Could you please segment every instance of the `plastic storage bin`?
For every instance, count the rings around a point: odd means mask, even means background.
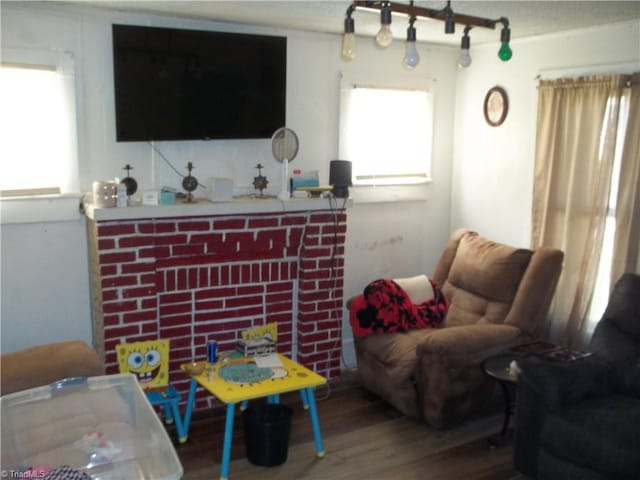
[[[247,457],[251,463],[261,466],[277,466],[287,461],[292,415],[293,411],[289,407],[277,404],[264,404],[249,407],[243,412],[244,436]]]
[[[18,478],[26,478],[23,473],[30,468],[54,469],[65,465],[75,470],[87,473],[94,480],[173,480],[182,478],[183,469],[167,433],[134,376],[130,374],[121,374],[68,380],[0,397],[2,429],[1,471]]]

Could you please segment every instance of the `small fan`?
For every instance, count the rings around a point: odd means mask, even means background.
[[[289,199],[290,195],[288,187],[288,164],[293,161],[298,152],[299,144],[298,137],[294,131],[285,127],[281,127],[272,135],[272,152],[275,159],[282,164],[282,182],[281,191],[278,197],[281,201]]]

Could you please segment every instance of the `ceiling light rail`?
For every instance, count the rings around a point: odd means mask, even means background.
[[[381,27],[376,36],[376,43],[383,48],[387,47],[392,41],[391,27],[391,13],[400,13],[409,16],[409,26],[407,30],[406,49],[404,64],[409,68],[415,67],[419,61],[419,56],[415,47],[416,35],[415,21],[420,18],[427,18],[441,21],[445,23],[445,34],[455,34],[455,24],[465,25],[464,34],[461,41],[461,52],[457,65],[462,68],[468,67],[471,63],[471,58],[469,52],[470,42],[469,31],[474,27],[495,29],[497,24],[502,24],[500,39],[501,46],[497,56],[503,61],[508,61],[512,56],[512,51],[509,45],[510,39],[509,20],[505,17],[490,19],[453,12],[450,0],[443,9],[434,9],[425,7],[415,6],[413,0],[408,4],[386,1],[354,0],[347,9],[344,24],[344,33],[342,45],[342,58],[346,61],[351,61],[356,57],[355,26],[353,15],[356,10],[380,11]]]

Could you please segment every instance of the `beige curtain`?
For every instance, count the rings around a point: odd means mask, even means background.
[[[597,275],[607,213],[616,145],[620,104],[629,76],[615,75],[544,81],[540,81],[539,92],[532,220],[532,246],[544,245],[557,247],[565,252],[564,266],[551,310],[547,327],[547,338],[579,348],[586,343],[587,317]],[[629,248],[626,233],[616,240],[620,249]],[[637,136],[629,139],[629,144],[635,144],[637,158]],[[637,190],[637,180],[634,186],[625,186],[626,191]],[[633,206],[624,214],[633,216]],[[625,170],[635,168],[626,164]]]
[[[640,272],[640,74],[629,77],[629,87],[625,92],[625,98],[629,103],[629,111],[627,127],[622,154],[620,172],[620,179],[616,202],[616,229],[614,239],[613,261],[611,271],[611,280],[612,284],[625,272]]]

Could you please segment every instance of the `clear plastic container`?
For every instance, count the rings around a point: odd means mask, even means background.
[[[88,474],[95,480],[173,480],[182,478],[183,469],[167,433],[134,376],[129,373],[79,379],[71,379],[0,397],[2,432],[1,471],[18,478],[24,478],[23,472],[30,468],[52,469],[65,465]]]

